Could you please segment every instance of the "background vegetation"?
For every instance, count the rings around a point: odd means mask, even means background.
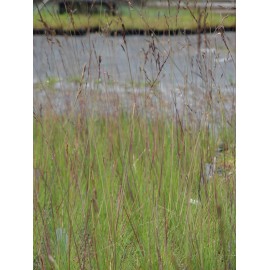
[[[92,8],[92,12],[89,14],[82,14],[77,12],[73,13],[59,14],[57,9],[54,5],[50,5],[47,7],[40,10],[42,11],[35,10],[33,18],[33,25],[34,29],[59,29],[67,31],[87,29],[89,30],[113,32],[122,30],[122,25],[124,24],[126,30],[140,29],[141,30],[174,30],[183,29],[196,30],[199,22],[203,28],[214,28],[222,25],[225,27],[235,27],[236,23],[236,18],[234,14],[229,14],[226,16],[222,16],[214,11],[204,10],[193,10],[172,8],[152,7],[144,7],[134,6],[130,7],[126,5],[122,5],[118,6],[116,16],[113,16],[103,8],[97,9]]]

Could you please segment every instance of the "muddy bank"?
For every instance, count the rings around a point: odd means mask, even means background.
[[[151,30],[137,29],[127,30],[125,31],[125,35],[136,35],[145,36],[153,34],[157,36],[161,36],[166,35],[164,36],[173,35],[189,35],[201,33],[212,33],[219,32],[221,28],[217,27],[208,27],[210,28],[205,28],[200,30],[196,29],[189,29],[167,30]],[[80,29],[73,30],[53,29],[33,29],[33,34],[36,35],[57,35],[62,36],[60,35],[73,36],[81,36],[86,35],[92,33],[101,33],[108,36],[121,36],[123,35],[123,31],[100,31],[99,28],[93,28],[89,29],[84,28]],[[229,32],[235,32],[236,30],[236,26],[232,26],[230,27],[224,27],[223,26],[222,31]]]

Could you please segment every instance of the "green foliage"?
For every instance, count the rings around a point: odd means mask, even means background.
[[[70,118],[52,115],[34,119],[34,253],[35,265],[43,265],[57,269],[151,269],[220,269],[235,269],[235,179],[234,146],[235,134],[233,128],[222,126],[218,137],[210,135],[207,129],[202,128],[198,129],[187,127],[182,131],[175,118],[159,115],[155,118],[150,119],[145,116],[129,113],[120,112],[113,116],[87,117],[81,114]],[[204,185],[200,184],[201,165],[216,154],[220,140],[225,140],[229,147],[217,156],[217,166],[223,173],[215,173],[211,181]]]
[[[236,22],[236,18],[235,15],[222,16],[219,14],[211,11],[203,12],[184,10],[179,10],[176,8],[152,8],[154,7],[140,8],[136,7],[132,8],[125,6],[120,6],[118,10],[118,16],[113,16],[104,12],[85,14],[58,14],[56,10],[42,9],[40,13],[34,11],[33,22],[34,29],[44,29],[48,28],[55,29],[71,30],[82,29],[98,29],[101,31],[117,31],[122,30],[122,24],[124,24],[126,30],[140,29],[141,30],[147,30],[151,29],[156,30],[170,30],[185,29],[196,30],[200,21],[201,26],[212,27],[222,26],[227,27],[235,26]]]

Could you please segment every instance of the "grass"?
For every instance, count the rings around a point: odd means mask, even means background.
[[[219,136],[215,137],[210,134],[208,129],[187,127],[182,131],[178,120],[160,115],[154,119],[139,115],[119,111],[118,115],[111,116],[87,117],[81,115],[71,117],[69,121],[64,117],[53,115],[34,119],[34,162],[35,174],[34,181],[34,260],[37,270],[43,264],[47,268],[54,264],[54,269],[183,269],[235,269],[235,169],[234,150],[235,132],[233,128],[220,128]],[[217,166],[222,174],[216,173],[208,184],[200,184],[203,169],[202,164],[213,161],[213,156],[217,156]],[[221,140],[229,147],[220,154],[215,153]]]
[[[199,101],[200,115],[185,104],[180,114],[176,106],[168,105],[157,89],[162,79],[161,72],[168,58],[163,58],[161,65],[157,46],[149,46],[149,53],[143,61],[152,61],[158,68],[155,79],[149,83],[127,79],[126,84],[131,87],[125,94],[126,108],[121,102],[120,93],[109,91],[113,86],[122,83],[110,78],[108,82],[100,80],[92,85],[94,89],[88,90],[90,69],[92,58],[83,60],[90,62],[83,66],[81,75],[70,76],[67,82],[76,84],[77,91],[69,90],[69,97],[73,97],[64,114],[54,109],[54,94],[58,105],[62,97],[60,89],[54,89],[54,85],[63,79],[52,76],[36,85],[43,99],[49,100],[46,108],[34,102],[34,108],[38,107],[39,113],[34,109],[33,133],[34,153],[33,204],[34,210],[33,269],[221,269],[236,269],[236,205],[235,194],[236,190],[235,175],[235,113],[231,112],[232,118],[228,117],[226,108],[232,97],[223,92],[218,84],[220,80],[206,53],[190,60],[190,65],[198,65],[200,72],[201,80],[191,82],[204,89],[203,99]],[[43,12],[42,17],[47,23],[68,21],[69,15],[50,15]],[[193,86],[186,79],[186,84],[181,87],[183,98],[187,103]],[[143,13],[142,26],[148,27],[152,17],[151,13]],[[124,22],[127,29],[123,10],[122,18],[105,16],[101,18]],[[221,38],[229,52],[224,33],[220,33]],[[124,51],[128,51],[128,44],[123,36]],[[135,93],[134,89],[144,87],[144,92]],[[75,26],[76,18],[82,22],[83,16],[77,17],[73,15]],[[126,20],[132,19],[141,20],[131,14]],[[96,106],[101,108],[93,113],[90,109]],[[131,60],[126,53],[131,74]],[[155,104],[150,103],[154,94]],[[185,18],[185,10],[179,18]],[[96,16],[84,17],[92,20]],[[153,10],[153,24],[156,18]],[[218,77],[210,79],[209,74]],[[205,36],[204,44],[208,44]],[[155,41],[153,36],[151,45]]]
[[[192,11],[193,16],[189,10],[178,10],[175,8],[146,8],[142,9],[136,8],[131,9],[123,6],[124,7],[119,7],[119,16],[112,16],[103,12],[99,14],[59,14],[55,11],[52,10],[42,9],[40,13],[35,12],[33,18],[33,23],[34,29],[45,29],[48,27],[52,29],[59,29],[67,31],[83,29],[98,29],[101,31],[113,32],[122,30],[122,24],[124,24],[126,30],[132,30],[136,29],[145,30],[156,30],[160,31],[164,30],[174,30],[183,29],[196,30],[198,26],[198,21],[200,16],[201,24],[208,28],[213,28],[222,25],[225,27],[235,27],[236,21],[235,15],[221,16],[220,14],[208,11],[204,12]]]
[[[41,81],[34,84],[34,90],[40,90],[46,88],[46,89],[55,90],[54,87],[57,82],[59,82],[59,79],[56,77],[47,77],[47,79],[45,81],[41,82]]]

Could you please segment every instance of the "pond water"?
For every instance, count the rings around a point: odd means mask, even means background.
[[[172,101],[179,109],[185,103],[191,110],[198,111],[202,100],[207,93],[224,95],[226,101],[224,106],[230,111],[235,99],[235,44],[236,38],[235,33],[229,32],[222,35],[216,33],[199,36],[195,35],[163,36],[154,37],[148,36],[126,36],[124,41],[122,37],[109,37],[98,34],[90,34],[85,36],[75,37],[55,36],[57,37],[34,36],[33,40],[34,50],[34,72],[33,76],[34,90],[34,108],[39,108],[45,104],[45,100],[49,98],[51,106],[58,112],[64,112],[71,100],[75,102],[77,93],[81,89],[91,94],[91,107],[97,109],[103,106],[106,100],[117,102],[122,99],[128,108],[134,95],[147,94],[151,95],[152,102],[160,98],[169,105]],[[106,99],[102,93],[107,92]]]

